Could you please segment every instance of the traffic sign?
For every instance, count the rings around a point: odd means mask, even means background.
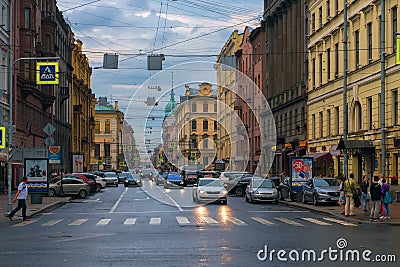
[[[43,129],[44,132],[49,136],[53,134],[56,129],[52,124],[48,123]]]
[[[44,142],[46,146],[50,147],[48,146],[53,146],[55,144],[55,140],[53,138],[49,137],[47,137]]]
[[[0,148],[5,148],[6,146],[6,127],[2,126],[1,128],[0,126]]]
[[[37,62],[36,65],[36,71],[37,75],[36,79],[37,84],[41,85],[44,84],[58,84],[59,82],[59,66],[58,62]]]

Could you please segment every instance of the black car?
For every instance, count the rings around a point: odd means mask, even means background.
[[[133,174],[129,173],[125,178],[124,182],[124,186],[127,187],[132,186],[130,185],[138,186],[138,187],[142,186],[141,174]]]
[[[184,185],[185,186],[189,185],[190,184],[195,184],[197,182],[198,176],[198,171],[196,170],[186,170],[182,171],[182,177]]]
[[[239,175],[235,177],[237,178],[231,179],[232,175],[230,178],[230,181],[226,184],[226,188],[227,188],[229,194],[234,194],[237,196],[244,196],[247,185],[249,185],[250,182],[252,177],[251,175]]]
[[[294,202],[297,198],[298,193],[301,196],[303,188],[303,185],[307,183],[307,180],[302,178],[293,178],[290,186],[290,178],[286,177],[280,187],[281,188],[280,193],[281,191],[281,198],[290,198]]]

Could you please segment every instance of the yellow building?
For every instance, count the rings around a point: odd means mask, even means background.
[[[95,142],[94,155],[91,160],[92,166],[96,166],[98,164],[99,170],[116,170],[120,169],[120,159],[123,160],[122,133],[124,114],[118,109],[118,101],[115,101],[115,106],[109,105],[106,97],[100,97],[98,103],[95,108]]]
[[[232,90],[237,84],[236,70],[227,70],[220,68],[222,69],[218,69],[217,82],[217,100],[221,102],[218,106],[218,112],[217,119],[220,124],[226,127],[219,127],[218,131],[219,141],[217,145],[217,159],[225,161],[227,163],[226,168],[232,170],[237,170],[236,162],[238,161],[238,157],[240,157],[237,152],[238,150],[238,134],[236,128],[237,124],[231,116],[231,110],[235,110],[235,103],[237,104],[236,107],[240,106],[238,102],[236,95]],[[223,63],[223,57],[231,57],[235,58],[235,54],[240,48],[243,38],[243,33],[239,34],[236,29],[230,36],[221,50],[216,63]]]
[[[82,43],[80,40],[76,40],[72,47],[72,52],[71,63],[73,68],[72,75],[72,80],[73,80],[71,93],[72,95],[72,143],[71,154],[83,154],[83,170],[86,171],[90,169],[90,157],[94,150],[94,117],[96,100],[94,94],[92,93],[90,80],[92,72],[92,70],[89,64],[89,59],[82,52]]]
[[[331,172],[336,175],[343,170],[343,159],[337,148],[344,131],[343,124],[343,62],[344,58],[343,29],[343,1],[313,0],[309,2],[309,27],[308,58],[309,66],[307,123],[308,153],[314,157],[317,165],[315,173],[325,175]],[[380,1],[369,0],[359,1],[348,1],[348,67],[347,94],[348,116],[348,140],[357,140],[351,149],[349,159],[349,173],[353,172],[358,179],[364,174],[371,176],[382,172],[381,159],[381,150],[380,97],[381,88],[380,37],[380,22],[381,10]],[[400,151],[398,143],[400,136],[399,126],[398,81],[400,77],[400,69],[395,64],[395,57],[396,33],[398,29],[398,12],[399,0],[386,0],[385,27],[385,98],[386,160],[386,175],[390,177],[399,177]]]

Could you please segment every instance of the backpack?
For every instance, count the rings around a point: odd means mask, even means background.
[[[389,191],[386,191],[385,196],[383,202],[386,204],[390,203],[391,204],[393,202],[392,197]]]

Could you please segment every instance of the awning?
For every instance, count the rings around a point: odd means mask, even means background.
[[[337,150],[346,151],[353,154],[362,153],[374,153],[375,151],[375,147],[371,141],[363,140],[345,140],[341,139],[337,147]]]
[[[289,155],[294,155],[296,153],[305,149],[305,147],[299,147],[295,149],[288,154]]]
[[[330,152],[317,152],[313,154],[308,154],[304,156],[307,157],[312,157],[315,159],[313,160],[323,159],[330,158],[331,156]]]

